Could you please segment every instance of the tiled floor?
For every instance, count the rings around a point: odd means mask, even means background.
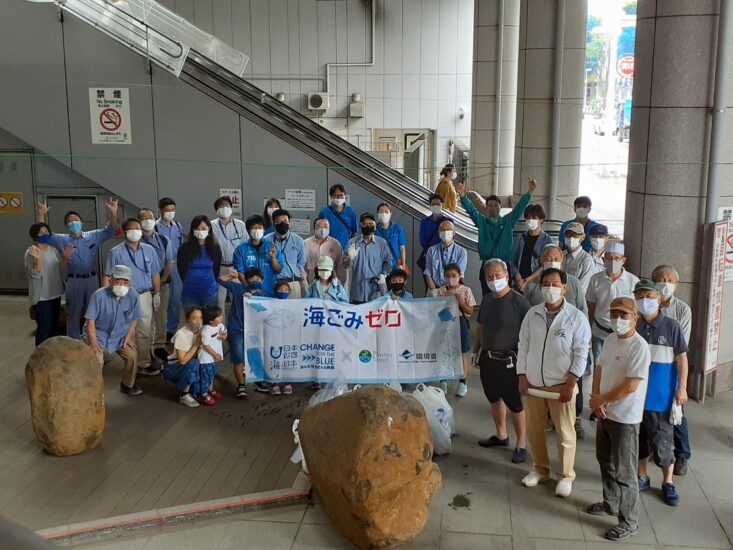
[[[444,476],[443,487],[430,504],[430,518],[424,530],[413,544],[404,548],[423,549],[560,549],[564,550],[609,548],[616,544],[603,540],[602,533],[614,523],[614,519],[589,516],[582,511],[586,505],[599,499],[601,492],[597,463],[594,454],[593,424],[586,421],[587,438],[580,442],[576,465],[578,476],[572,496],[564,500],[554,496],[554,483],[548,483],[533,489],[523,488],[519,482],[528,465],[515,466],[510,461],[511,450],[488,450],[478,447],[476,440],[492,433],[492,425],[477,376],[474,372],[469,381],[471,390],[468,397],[455,404],[457,431],[452,455],[437,458]],[[652,469],[653,490],[642,495],[641,525],[637,536],[621,544],[626,548],[730,548],[733,535],[733,392],[707,401],[704,407],[692,402],[686,409],[690,422],[694,455],[687,476],[675,479],[682,498],[679,508],[671,508],[663,504],[658,495],[660,474]],[[203,544],[213,549],[247,548],[268,549],[345,549],[352,548],[329,523],[321,506],[316,503],[222,518],[205,522],[142,532],[136,536],[82,545],[86,548],[126,549],[171,549],[198,548]],[[465,495],[470,502],[470,508],[451,505],[456,495]]]

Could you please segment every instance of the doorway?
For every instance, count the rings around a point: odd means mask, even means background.
[[[9,237],[4,239],[2,268],[0,266],[0,292],[22,292],[28,290],[28,279],[24,263],[25,252],[31,243],[28,231],[35,220],[35,212],[33,162],[32,154],[27,151],[0,151],[0,231]]]

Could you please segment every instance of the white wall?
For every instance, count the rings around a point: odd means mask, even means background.
[[[473,0],[374,0],[376,4],[376,58],[374,67],[334,68],[331,77],[331,108],[321,117],[332,130],[345,127],[348,139],[368,150],[373,128],[416,128],[437,130],[436,161],[441,166],[447,159],[448,140],[455,139],[470,145],[473,36]],[[371,53],[370,0],[162,0],[163,4],[251,57],[245,77],[272,95],[283,92],[289,105],[308,115],[306,94],[325,90],[326,63],[366,62]],[[348,104],[354,91],[360,93],[365,105],[365,118],[346,120]],[[461,106],[467,113],[462,120],[457,116]]]

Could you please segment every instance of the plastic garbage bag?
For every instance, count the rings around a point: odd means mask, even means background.
[[[308,407],[311,407],[329,400],[344,394],[349,391],[346,378],[342,370],[339,370],[336,375],[335,379],[327,384],[320,390],[313,395],[309,401]]]
[[[449,404],[443,391],[439,388],[419,383],[412,395],[419,400],[425,409],[427,415],[430,431],[434,446],[434,454],[439,455],[450,454],[452,449],[451,440],[451,436],[454,432],[454,422],[453,409]]]
[[[301,463],[302,470],[308,475],[308,470],[302,449],[300,443],[298,431],[299,419],[296,419],[293,424],[292,428],[292,432],[294,437],[294,443],[296,444],[296,448],[290,459],[290,461],[296,464]]]

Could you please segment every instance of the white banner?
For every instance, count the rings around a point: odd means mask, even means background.
[[[244,336],[246,375],[247,381],[330,382],[341,369],[349,383],[386,383],[397,376],[402,383],[412,383],[462,378],[459,314],[456,300],[451,297],[397,301],[384,297],[362,305],[343,304],[317,299],[281,300],[253,297],[244,299]]]

